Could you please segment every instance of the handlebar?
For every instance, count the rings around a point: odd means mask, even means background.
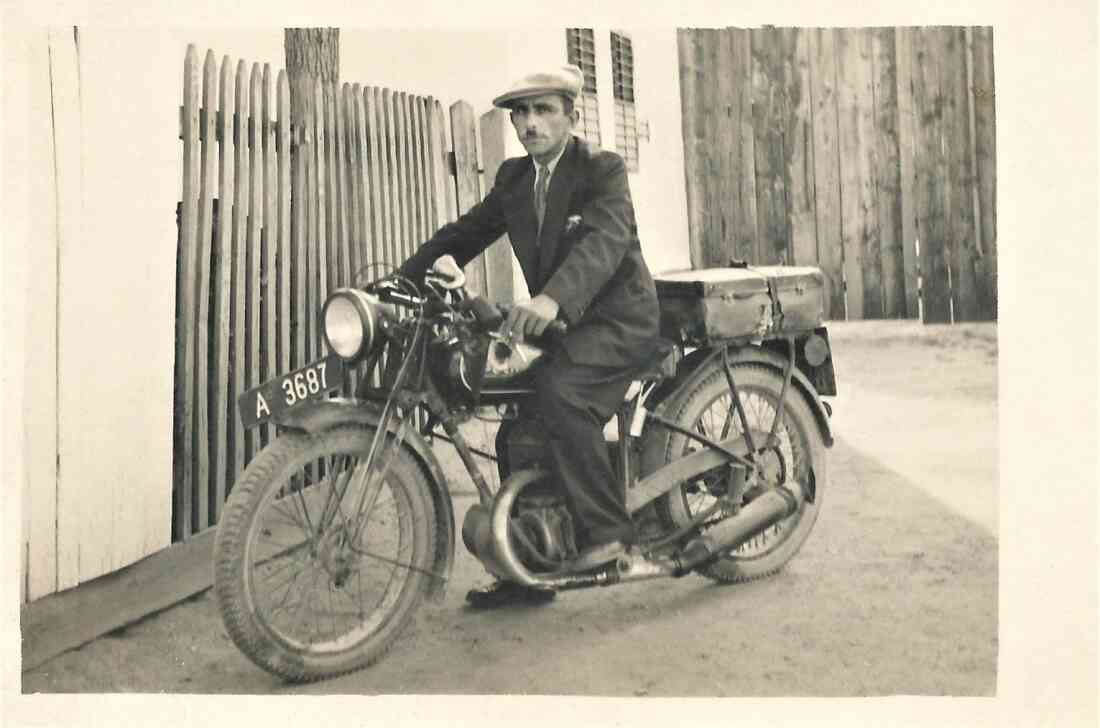
[[[512,308],[512,304],[495,304],[480,296],[470,296],[464,288],[448,289],[457,294],[460,300],[455,303],[449,303],[443,300],[411,295],[393,286],[370,285],[366,288],[375,293],[384,302],[418,308],[422,308],[425,314],[432,316],[450,311],[471,312],[484,332],[498,330]],[[546,341],[555,341],[566,335],[568,328],[567,323],[559,319],[549,323],[540,338]]]

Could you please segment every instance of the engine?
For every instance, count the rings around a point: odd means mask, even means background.
[[[551,571],[576,553],[574,524],[561,492],[551,477],[544,477],[524,487],[517,497],[511,513],[509,537],[516,553],[524,566],[534,573]],[[549,469],[543,459],[546,452],[545,427],[535,420],[525,418],[505,420],[498,431],[496,441],[499,471],[502,484],[512,473],[532,468]],[[504,576],[503,569],[497,564],[493,544],[490,509],[479,504],[472,507],[467,511],[462,530],[465,545],[491,572]]]

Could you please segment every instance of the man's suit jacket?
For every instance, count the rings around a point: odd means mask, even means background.
[[[567,144],[551,179],[543,225],[540,234],[533,202],[535,171],[531,156],[507,159],[500,167],[493,188],[484,199],[456,221],[444,226],[401,266],[400,273],[417,281],[439,256],[450,253],[462,267],[507,231],[532,296],[542,292],[555,300],[570,329],[562,344],[572,360],[583,365],[628,366],[640,363],[653,353],[659,326],[659,311],[654,282],[642,256],[623,158],[573,137]]]

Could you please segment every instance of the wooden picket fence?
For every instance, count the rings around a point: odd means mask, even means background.
[[[824,270],[829,284],[829,317],[835,319],[922,317],[926,323],[996,319],[995,143],[992,29],[964,27],[829,29],[769,28],[679,31],[679,46],[690,233],[693,266],[723,265],[733,257],[756,263],[815,264]]]
[[[244,431],[235,404],[239,393],[323,355],[318,311],[329,290],[378,277],[399,263],[439,226],[475,204],[482,195],[478,155],[479,123],[469,104],[460,100],[449,108],[449,129],[441,105],[436,99],[359,84],[314,84],[315,114],[300,128],[291,126],[289,86],[285,70],[274,75],[270,66],[223,59],[219,67],[211,50],[201,65],[194,45],[185,56],[181,133],[183,144],[183,197],[178,210],[177,302],[174,440],[173,541],[216,524],[226,496],[246,464],[273,434],[270,425]],[[498,300],[512,299],[511,257],[506,243],[498,243],[466,269],[473,288]],[[480,133],[484,171],[489,180],[504,157],[504,114],[496,109],[481,116]]]

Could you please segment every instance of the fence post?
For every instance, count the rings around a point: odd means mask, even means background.
[[[201,119],[201,177],[195,277],[197,288],[195,319],[195,359],[192,366],[195,373],[196,433],[195,450],[188,455],[196,462],[195,500],[196,530],[201,530],[209,526],[210,476],[210,429],[208,363],[211,273],[211,251],[213,229],[213,199],[217,166],[215,125],[217,89],[217,68],[213,52],[208,50],[204,59],[202,105],[205,117]]]
[[[838,122],[837,64],[835,38],[837,31],[830,28],[813,30],[810,40],[810,53],[813,69],[811,94],[813,98],[812,127],[814,153],[813,168],[815,194],[818,264],[825,276],[827,297],[826,315],[829,320],[845,320],[845,297],[842,253],[841,200]]]
[[[973,132],[973,163],[977,184],[976,238],[980,244],[976,272],[979,277],[981,317],[988,320],[997,320],[997,253],[995,200],[996,196],[996,168],[995,101],[993,59],[993,32],[991,27],[972,28],[972,45],[970,54],[972,70],[972,101],[971,108]]]
[[[897,28],[895,41],[899,164],[899,190],[901,217],[900,231],[902,247],[905,306],[904,314],[910,319],[920,318],[918,281],[919,267],[915,242],[917,237],[916,184],[916,146],[918,142],[918,134],[913,92],[913,35],[916,31],[911,28]]]
[[[448,160],[453,151],[448,135],[441,103],[437,100],[431,99],[431,120],[430,129],[433,151],[433,175],[435,182],[435,222],[436,228],[456,218],[455,186],[451,182]]]
[[[506,157],[507,136],[511,131],[507,114],[501,109],[495,108],[481,115],[480,122],[481,143],[484,168],[484,187],[490,190],[500,166]],[[513,281],[513,258],[508,235],[504,234],[485,251],[488,297],[494,302],[510,302],[514,300]]]
[[[477,130],[472,108],[466,101],[459,101],[450,106],[451,124],[455,164],[454,168],[457,211],[461,216],[481,199],[476,143]],[[467,285],[473,293],[482,295],[486,294],[486,264],[484,255],[480,255],[466,265]]]
[[[176,324],[174,441],[173,538],[186,539],[191,535],[191,507],[193,490],[194,398],[191,363],[194,359],[195,333],[192,315],[195,298],[194,283],[195,279],[197,226],[200,168],[199,127],[199,103],[200,84],[197,52],[193,44],[187,47],[184,73],[183,180],[178,259]]]
[[[216,229],[217,235],[214,259],[216,266],[213,276],[214,296],[212,314],[214,318],[211,339],[214,350],[211,358],[214,368],[215,385],[212,389],[211,423],[213,476],[210,517],[212,522],[218,521],[227,488],[231,422],[228,421],[229,406],[230,316],[231,297],[234,159],[235,141],[233,132],[234,116],[234,93],[233,70],[228,56],[223,56],[220,80],[218,134],[220,138],[219,159],[219,186]]]

